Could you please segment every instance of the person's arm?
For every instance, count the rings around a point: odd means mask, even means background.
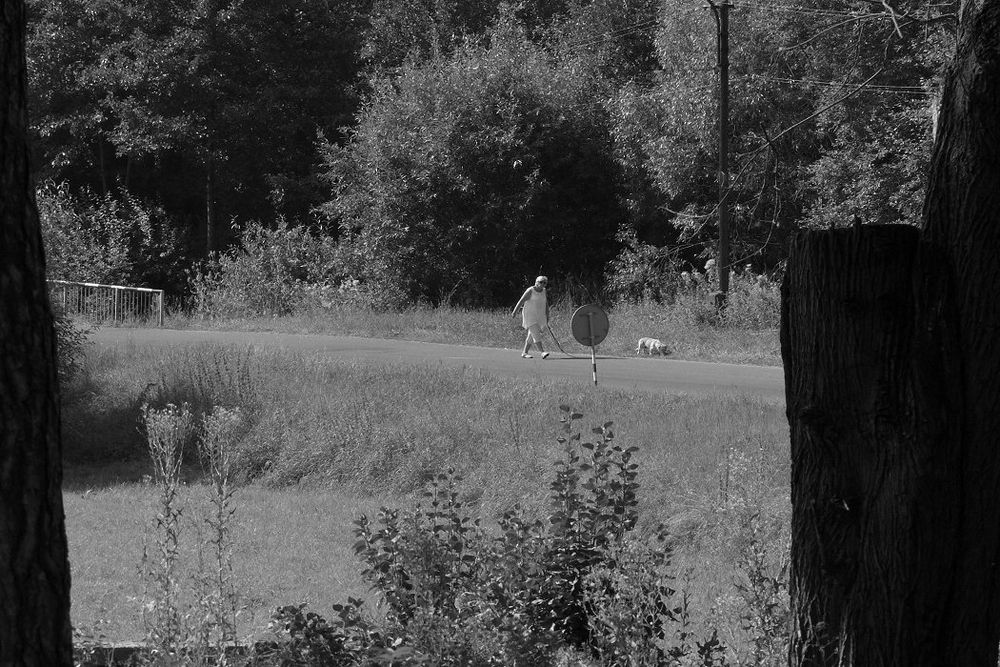
[[[515,306],[512,312],[511,317],[516,317],[518,311],[530,297],[531,287],[529,287],[524,293],[520,299]]]

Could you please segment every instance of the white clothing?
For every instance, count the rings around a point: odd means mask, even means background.
[[[547,324],[547,318],[546,314],[547,306],[547,301],[546,290],[536,291],[533,287],[529,287],[525,292],[522,310],[522,327],[529,330],[532,325],[537,325],[544,328]]]

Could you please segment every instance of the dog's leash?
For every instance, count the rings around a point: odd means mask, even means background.
[[[562,353],[567,356],[573,356],[566,352],[561,345],[555,335],[550,324],[547,324],[547,328],[553,340]]]

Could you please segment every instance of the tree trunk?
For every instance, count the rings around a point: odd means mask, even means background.
[[[949,375],[954,346],[949,333],[948,279],[937,271],[915,227],[881,226],[806,233],[795,239],[783,288],[782,342],[792,460],[792,665],[954,665],[938,643],[951,583],[939,570],[953,563],[958,514],[956,465],[950,440],[956,436],[956,384]]]
[[[960,473],[961,512],[955,569],[949,573],[953,583],[946,638],[959,665],[996,665],[1000,628],[1000,584],[997,567],[1000,562],[1000,455],[997,445],[1000,423],[1000,302],[993,292],[1000,283],[1000,0],[981,0],[962,4],[957,54],[945,85],[924,210],[924,238],[938,248],[955,275],[955,299],[961,355],[953,370],[962,398],[962,438],[955,444]]]
[[[217,56],[218,24],[220,8],[219,0],[205,0],[197,9],[202,13],[205,22],[204,31],[204,50],[208,57],[207,72],[203,73],[203,81],[207,83],[204,92],[208,99],[207,116],[206,174],[205,191],[206,219],[206,255],[210,256],[212,252],[220,249],[221,245],[217,237],[215,180],[216,182],[216,153],[215,134],[217,127],[218,92],[213,85]]]
[[[206,159],[206,180],[205,184],[206,224],[205,228],[206,234],[206,256],[210,256],[212,252],[216,250],[214,210],[214,190],[213,186],[214,176],[214,164],[211,152],[211,146],[209,146],[209,153]]]
[[[101,191],[102,196],[106,197],[108,193],[107,172],[105,156],[105,142],[102,136],[98,136],[96,140],[96,147],[98,154],[98,166],[100,175]]]
[[[70,579],[61,491],[61,451],[56,364],[56,340],[45,282],[41,235],[29,172],[27,139],[25,35],[25,8],[23,0],[0,0],[0,179],[0,665],[72,665],[72,644],[70,620]]]
[[[794,241],[783,288],[782,345],[792,452],[792,665],[950,665],[995,667],[1000,639],[1000,459],[995,436],[1000,431],[1000,302],[990,291],[1000,277],[1000,0],[981,0],[963,5],[957,55],[946,84],[926,202],[924,229],[873,227],[803,234]]]

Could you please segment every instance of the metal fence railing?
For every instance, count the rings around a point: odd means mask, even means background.
[[[53,303],[61,307],[62,311],[69,315],[78,315],[93,321],[117,323],[132,322],[156,322],[157,326],[163,326],[164,290],[56,280],[48,280],[50,296]]]

